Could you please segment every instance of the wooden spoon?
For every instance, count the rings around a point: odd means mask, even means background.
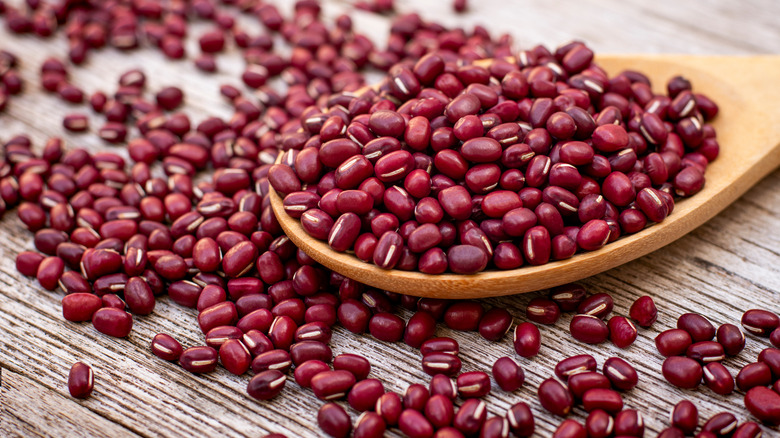
[[[692,81],[695,90],[706,94],[720,106],[720,112],[714,122],[720,147],[720,155],[706,170],[706,184],[698,194],[677,203],[672,214],[662,222],[608,244],[600,250],[578,254],[569,259],[538,266],[524,266],[514,270],[488,271],[473,275],[442,274],[434,275],[396,270],[385,270],[361,261],[351,254],[335,252],[324,242],[310,237],[302,228],[299,221],[288,216],[284,211],[280,197],[271,189],[271,205],[284,231],[294,243],[321,264],[341,274],[377,288],[416,296],[457,299],[507,295],[539,290],[583,279],[633,260],[671,243],[710,219],[780,165],[780,56],[611,55],[597,57],[597,61],[611,76],[629,68],[645,73],[660,93],[670,77],[680,74]]]

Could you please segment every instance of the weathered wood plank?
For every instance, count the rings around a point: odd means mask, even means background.
[[[156,332],[168,332],[188,346],[203,343],[195,322],[196,313],[161,299],[153,316],[137,319],[129,339],[117,340],[100,335],[90,325],[64,322],[60,314],[61,293],[41,291],[34,279],[22,278],[15,270],[14,257],[20,250],[32,248],[31,237],[11,212],[0,221],[0,364],[3,373],[0,394],[0,433],[4,436],[258,436],[271,431],[296,436],[319,436],[315,412],[322,403],[290,380],[282,395],[271,403],[258,403],[244,394],[248,376],[234,377],[222,369],[205,376],[195,376],[152,355],[147,345]],[[703,419],[726,409],[748,420],[739,391],[727,397],[716,396],[708,390],[684,391],[669,387],[660,376],[661,359],[652,343],[654,335],[675,325],[675,316],[691,310],[709,315],[715,323],[737,323],[744,309],[761,306],[780,313],[780,235],[780,172],[775,172],[716,218],[670,246],[628,264],[584,281],[591,291],[611,293],[615,298],[615,313],[625,314],[636,296],[653,295],[661,312],[658,322],[625,351],[606,344],[594,348],[572,340],[568,333],[569,316],[565,316],[553,327],[541,327],[545,342],[540,355],[532,360],[515,357],[509,335],[499,343],[489,343],[475,333],[457,333],[440,326],[438,335],[455,337],[461,344],[464,371],[487,370],[499,356],[512,356],[525,368],[527,384],[511,395],[495,387],[486,400],[491,414],[498,415],[521,399],[534,407],[539,436],[550,436],[561,419],[550,416],[536,402],[536,388],[560,358],[584,352],[594,354],[600,363],[616,354],[635,364],[641,376],[639,387],[625,394],[626,406],[643,411],[649,431],[656,432],[667,426],[667,409],[684,397],[697,403]],[[454,15],[447,1],[420,4],[411,0],[398,0],[399,11],[420,10],[424,18],[435,18],[451,25],[487,24],[492,31],[510,32],[521,47],[542,43],[552,47],[574,38],[585,40],[599,52],[780,53],[780,37],[776,24],[780,4],[772,1],[710,2],[704,7],[698,2],[657,1],[583,2],[572,0],[545,2],[472,1],[470,15]],[[175,83],[187,92],[187,112],[197,121],[205,114],[229,115],[229,109],[218,94],[219,83],[241,84],[236,76],[243,66],[235,51],[218,58],[223,72],[207,78],[194,71],[189,62],[170,62],[150,50],[129,57],[110,50],[93,56],[84,68],[73,68],[72,81],[87,91],[112,90],[120,71],[140,65],[150,74],[150,90]],[[118,147],[104,145],[93,135],[64,135],[59,121],[65,113],[85,109],[64,104],[39,90],[37,68],[45,57],[63,52],[64,42],[12,36],[0,27],[0,45],[24,55],[22,72],[29,93],[13,99],[0,119],[0,139],[24,131],[40,146],[47,136],[62,135],[72,145],[121,151]],[[402,391],[411,383],[427,383],[428,379],[419,368],[419,353],[403,344],[391,345],[336,329],[333,344],[334,353],[357,352],[368,357],[373,366],[372,376],[385,380],[387,390]],[[70,365],[80,359],[95,369],[96,389],[87,401],[72,401],[65,386]],[[389,26],[388,18],[356,11],[356,27],[380,40]],[[754,359],[769,342],[749,337],[746,352],[724,362],[732,372]],[[485,300],[485,304],[506,306],[518,322],[524,321],[524,306],[535,294]],[[332,17],[350,8],[346,1],[325,3],[325,16]],[[585,420],[584,410],[576,408],[573,418]],[[99,128],[99,118],[92,118],[92,134]],[[282,11],[290,11],[291,0],[282,3]],[[207,28],[197,25],[194,35]]]

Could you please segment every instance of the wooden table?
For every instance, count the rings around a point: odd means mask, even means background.
[[[0,400],[0,436],[260,436],[268,432],[282,432],[291,437],[321,435],[316,424],[316,411],[322,403],[290,379],[283,394],[271,402],[256,402],[244,393],[249,376],[235,377],[223,369],[200,377],[154,357],[148,348],[154,333],[169,332],[188,346],[203,343],[195,324],[196,313],[161,298],[153,316],[138,318],[128,339],[115,339],[97,333],[90,325],[64,322],[60,311],[61,292],[42,291],[35,280],[22,277],[13,266],[16,253],[32,247],[32,238],[12,212],[0,221],[0,362],[2,367]],[[624,395],[626,407],[642,410],[650,437],[669,425],[667,413],[676,402],[688,398],[698,405],[703,420],[720,411],[734,412],[740,420],[750,419],[740,391],[722,398],[703,386],[697,391],[677,390],[664,382],[660,373],[662,359],[652,343],[657,332],[674,327],[678,314],[698,311],[711,317],[714,323],[738,323],[743,311],[759,306],[780,313],[780,235],[780,172],[774,172],[728,209],[680,241],[636,261],[583,281],[592,292],[609,292],[616,300],[615,313],[626,314],[632,301],[643,294],[653,296],[661,312],[658,321],[629,348],[621,351],[608,343],[593,347],[574,341],[568,334],[569,315],[563,317],[555,327],[541,327],[545,345],[533,361],[515,356],[509,335],[498,343],[489,343],[475,333],[454,333],[441,326],[437,334],[458,339],[465,371],[488,370],[497,358],[509,354],[524,367],[527,378],[523,388],[511,394],[496,388],[485,398],[491,415],[502,415],[509,406],[522,400],[533,406],[539,436],[550,436],[561,420],[543,410],[536,399],[536,388],[561,358],[580,353],[592,353],[601,364],[610,356],[621,356],[634,364],[641,375],[639,386]],[[653,52],[731,54],[780,53],[779,3],[770,0],[693,2],[628,0],[607,2],[556,1],[548,2],[474,1],[468,15],[454,15],[448,1],[421,3],[399,0],[396,7],[403,12],[416,8],[425,16],[452,25],[487,24],[492,30],[510,32],[520,48],[544,42],[550,48],[575,38],[585,40],[599,53]],[[14,98],[0,120],[0,137],[6,139],[15,133],[29,133],[39,148],[48,136],[63,135],[71,145],[120,150],[102,145],[94,134],[100,120],[92,119],[92,135],[64,135],[59,122],[64,113],[86,109],[66,105],[39,90],[37,69],[46,56],[63,53],[64,40],[43,41],[11,35],[0,29],[0,46],[21,55],[27,91],[23,97]],[[185,62],[167,62],[158,52],[140,51],[129,57],[107,50],[92,56],[84,68],[72,68],[71,79],[87,91],[112,90],[119,72],[140,65],[150,74],[151,90],[176,83],[187,92],[188,112],[197,119],[207,111],[226,117],[230,111],[218,94],[219,83],[240,83],[235,76],[222,73],[206,79]],[[409,384],[429,382],[420,369],[420,353],[404,344],[389,344],[336,329],[333,353],[357,352],[371,359],[373,376],[384,380],[387,390],[402,392]],[[97,379],[92,397],[84,401],[70,398],[66,388],[68,369],[77,360],[92,365]],[[357,27],[383,41],[390,19],[356,11]],[[733,373],[756,357],[769,341],[748,336],[747,349],[738,357],[723,362]],[[488,301],[484,304],[505,306],[521,323],[525,305],[536,293]],[[233,52],[220,58],[221,71],[241,72],[241,60]],[[325,15],[332,18],[350,6],[345,2],[326,2]],[[571,417],[584,422],[585,412],[578,407]],[[196,36],[206,27],[194,26]],[[282,10],[289,11],[291,2],[286,1]],[[777,436],[777,428],[763,436]]]

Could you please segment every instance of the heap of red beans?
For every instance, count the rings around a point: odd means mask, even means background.
[[[318,265],[284,235],[269,206],[268,183],[285,196],[285,208],[313,235],[384,268],[473,273],[490,266],[503,269],[569,257],[663,219],[673,209],[673,195],[689,196],[701,188],[706,164],[718,155],[714,132],[708,124],[718,108],[680,76],[668,82],[668,96],[654,95],[641,72],[624,72],[610,79],[591,61],[592,53],[581,43],[566,44],[553,52],[539,46],[508,61],[510,38],[492,39],[482,27],[471,33],[424,22],[415,14],[395,18],[386,50],[377,48],[342,15],[331,29],[320,22],[317,2],[298,0],[294,17],[286,21],[272,4],[250,1],[222,1],[256,17],[268,31],[253,36],[213,1],[28,2],[25,9],[0,6],[11,31],[48,37],[62,27],[69,38],[69,62],[80,65],[90,51],[109,45],[127,51],[147,41],[171,58],[183,58],[188,18],[212,20],[215,28],[199,36],[198,69],[216,71],[214,54],[224,50],[230,35],[248,63],[241,79],[260,99],[227,84],[220,89],[236,111],[228,121],[213,116],[194,124],[178,109],[186,96],[176,87],[148,91],[142,70],[125,71],[113,93],[97,91],[88,96],[68,81],[68,63],[51,57],[40,68],[42,88],[77,106],[85,102],[106,119],[98,134],[108,143],[123,143],[129,133],[140,132],[126,144],[132,166],[120,154],[64,148],[60,138],[50,138],[38,153],[29,138],[20,135],[3,142],[0,166],[0,213],[11,207],[34,236],[35,251],[19,252],[16,268],[48,290],[61,290],[63,319],[91,323],[97,331],[116,338],[129,335],[135,317],[154,313],[158,296],[165,294],[182,306],[196,308],[204,344],[186,347],[164,332],[150,340],[152,353],[193,373],[208,373],[221,366],[237,376],[252,372],[246,392],[258,400],[272,399],[285,388],[289,376],[324,402],[317,417],[320,428],[332,437],[379,437],[390,427],[412,437],[530,437],[536,428],[529,403],[519,402],[497,416],[490,416],[483,398],[495,382],[502,391],[514,391],[525,385],[525,372],[512,357],[501,357],[489,371],[463,371],[456,339],[435,336],[437,326],[478,333],[488,341],[502,341],[515,321],[509,310],[477,302],[422,299],[372,289]],[[563,418],[578,404],[589,413],[584,425],[566,418],[554,437],[643,436],[644,424],[640,412],[625,408],[621,394],[640,382],[635,367],[619,357],[608,358],[600,369],[594,357],[584,354],[564,359],[537,389],[540,406]],[[625,315],[613,315],[613,298],[570,283],[528,302],[525,322],[515,325],[513,345],[519,357],[533,358],[543,345],[539,325],[556,324],[562,312],[576,312],[569,325],[573,339],[590,345],[607,341],[626,349],[659,313],[649,295],[638,298]],[[687,314],[656,338],[666,380],[679,387],[696,388],[702,381],[717,394],[731,394],[735,381],[720,361],[741,352],[746,338],[735,324],[715,326],[698,314]],[[334,356],[329,345],[334,325],[387,342],[403,342],[418,350],[429,384],[411,384],[402,395],[387,391],[366,358],[348,352]],[[735,376],[751,415],[771,426],[780,420],[780,350],[769,347]],[[698,436],[758,437],[762,428],[724,411],[707,420]],[[742,328],[780,348],[780,320],[774,313],[754,308],[743,315]],[[690,401],[675,405],[665,438],[695,433],[699,414]],[[90,397],[95,384],[91,367],[79,361],[71,368],[67,387],[74,398]],[[1,97],[21,90],[14,55],[0,51]],[[355,70],[367,66],[391,71],[377,90],[363,89],[364,78]],[[88,130],[86,113],[71,113],[62,123],[70,131]],[[275,31],[294,47],[288,58],[273,52]],[[373,1],[365,8],[390,13],[393,1]],[[289,88],[282,94],[265,84],[279,75]],[[195,184],[192,176],[203,169],[213,171],[208,180]],[[361,414],[354,424],[337,399]],[[502,58],[484,67],[471,62],[484,57]],[[398,306],[414,312],[407,321],[397,315]],[[283,164],[271,166],[281,150]]]
[[[525,264],[538,265],[571,257],[578,251],[595,251],[622,235],[639,232],[649,223],[662,221],[674,209],[673,195],[690,196],[702,189],[706,164],[717,157],[719,149],[714,130],[706,122],[717,114],[717,106],[703,95],[693,93],[689,82],[677,76],[667,84],[668,95],[653,94],[649,80],[639,72],[627,71],[611,78],[593,62],[593,51],[577,41],[550,52],[541,47],[519,53],[516,60],[497,59],[487,64],[458,65],[433,52],[414,62],[396,63],[378,88],[332,95],[326,108],[308,108],[302,115],[302,128],[285,145],[281,163],[269,169],[269,182],[284,199],[284,209],[291,217],[299,218],[304,231],[338,251],[353,251],[356,257],[384,269],[418,270],[428,274],[453,273],[472,274],[488,268],[513,269]]]

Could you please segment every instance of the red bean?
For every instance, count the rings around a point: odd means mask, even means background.
[[[329,435],[336,438],[347,438],[352,430],[352,425],[350,417],[342,407],[335,403],[327,403],[322,405],[318,412],[317,418],[320,429]]]
[[[588,315],[575,315],[570,324],[570,332],[575,339],[590,344],[597,344],[605,341],[609,335],[609,330],[606,324],[600,319],[594,316]]]
[[[428,389],[424,386],[420,384],[410,384],[407,388],[403,396],[403,405],[405,409],[411,409],[419,411],[423,410],[430,396]]]
[[[543,381],[540,385],[537,392],[539,400],[544,408],[555,415],[566,416],[570,412],[573,405],[573,401],[571,395],[563,385],[555,379],[550,378]]]
[[[758,336],[768,337],[771,332],[780,326],[780,317],[773,313],[762,309],[752,309],[745,312],[742,317],[741,322],[744,329],[748,332]]]
[[[384,435],[386,429],[386,425],[380,416],[372,412],[365,412],[356,420],[353,437],[356,438],[378,438]]]
[[[699,314],[691,313],[687,313],[679,316],[677,323],[677,328],[682,329],[689,333],[694,343],[695,342],[708,341],[714,338],[716,331],[714,326],[705,318]]]
[[[170,361],[174,361],[178,360],[182,353],[183,349],[180,343],[170,335],[159,333],[153,339],[151,343],[151,349],[154,354],[164,360]]]
[[[619,393],[610,389],[594,388],[586,391],[582,397],[583,408],[588,412],[598,409],[603,410],[613,415],[621,411],[623,407],[623,400]]]
[[[555,367],[555,375],[560,379],[564,381],[573,375],[576,374],[587,371],[595,371],[597,367],[596,360],[591,355],[585,354],[581,354],[561,360]]]
[[[68,389],[71,396],[75,398],[85,399],[91,395],[94,387],[94,374],[91,367],[81,362],[76,362],[70,369],[68,380]]]
[[[682,355],[686,352],[688,348],[693,342],[690,334],[686,331],[682,329],[671,329],[661,332],[655,339],[655,343],[658,350],[663,356],[677,356]]]
[[[636,328],[630,320],[622,316],[614,316],[608,321],[609,335],[610,339],[618,348],[626,348],[632,344],[636,338],[638,333]]]
[[[431,352],[423,356],[422,363],[422,367],[423,371],[432,376],[438,374],[443,374],[447,376],[452,376],[456,375],[460,372],[462,364],[461,360],[455,355],[442,352]]]
[[[486,373],[479,371],[473,371],[458,375],[457,381],[458,393],[463,398],[482,397],[490,392],[490,378]]]
[[[186,370],[193,373],[207,373],[211,372],[216,368],[218,361],[218,354],[216,350],[211,347],[205,346],[197,346],[195,347],[191,347],[183,351],[179,359],[180,365]]]
[[[498,385],[505,391],[511,392],[520,388],[525,380],[524,372],[510,357],[501,357],[493,365],[492,369],[493,377]]]
[[[376,413],[382,418],[387,425],[392,426],[396,425],[403,409],[402,402],[400,397],[397,393],[388,392],[379,397],[377,400],[375,408]]]
[[[487,413],[487,409],[485,403],[478,399],[467,399],[458,410],[453,421],[453,426],[465,435],[474,435],[480,430],[486,419]]]
[[[374,408],[380,396],[384,395],[384,388],[382,382],[377,379],[366,379],[355,383],[349,393],[347,398],[349,405],[359,412],[363,412]]]
[[[610,381],[615,388],[626,391],[631,389],[637,385],[638,381],[638,375],[633,366],[623,359],[616,357],[611,357],[605,361],[602,371],[603,373]]]
[[[744,401],[747,408],[754,416],[766,424],[774,426],[780,424],[780,394],[777,393],[765,387],[757,386],[747,391]]]
[[[680,430],[687,435],[692,435],[698,426],[698,411],[695,405],[691,402],[687,400],[682,400],[674,407],[670,415],[672,425]]]
[[[485,312],[481,304],[475,301],[462,301],[455,303],[448,307],[444,314],[444,321],[447,326],[452,329],[464,331],[472,331],[477,329],[480,320]]]
[[[745,345],[745,337],[741,330],[736,326],[732,324],[723,324],[718,329],[716,333],[717,341],[723,346],[725,353],[731,356],[736,356],[742,351]]]
[[[668,382],[677,387],[687,389],[693,389],[697,387],[701,381],[703,373],[701,365],[693,359],[681,357],[673,356],[667,358],[664,362],[662,368],[663,375]]]
[[[334,357],[333,364],[334,370],[345,370],[353,374],[358,381],[363,380],[369,375],[371,367],[369,361],[363,357],[354,354],[344,353]]]
[[[629,316],[638,323],[639,327],[648,328],[657,320],[658,311],[652,298],[648,296],[642,296],[633,302],[629,311]]]
[[[132,316],[128,313],[120,309],[104,307],[96,311],[92,317],[92,323],[96,330],[107,335],[120,338],[125,337],[129,334],[132,328]]]
[[[582,399],[583,395],[589,390],[595,388],[610,389],[612,386],[610,380],[602,374],[591,371],[584,371],[570,376],[567,383],[572,395],[577,399]]]
[[[703,369],[703,374],[704,382],[711,390],[717,394],[724,395],[730,394],[734,389],[734,379],[728,369],[719,362],[713,362],[705,365]]]
[[[541,297],[538,297],[531,300],[526,307],[526,317],[530,320],[537,323],[550,325],[555,324],[560,316],[560,310],[557,304],[553,301],[549,299]]]
[[[615,417],[615,423],[614,430],[616,435],[623,436],[643,436],[645,431],[643,416],[636,410],[629,409],[619,412]]]
[[[772,373],[770,367],[765,362],[756,362],[745,365],[738,373],[735,380],[739,389],[743,391],[747,391],[752,388],[758,386],[767,386],[773,383]]]
[[[63,297],[62,302],[62,308],[63,316],[66,320],[76,322],[91,320],[95,312],[102,307],[102,301],[100,297],[91,293],[73,293]]]
[[[252,397],[258,400],[268,400],[277,396],[283,389],[285,385],[287,377],[277,370],[266,370],[255,375],[249,382],[247,388],[247,393]]]

